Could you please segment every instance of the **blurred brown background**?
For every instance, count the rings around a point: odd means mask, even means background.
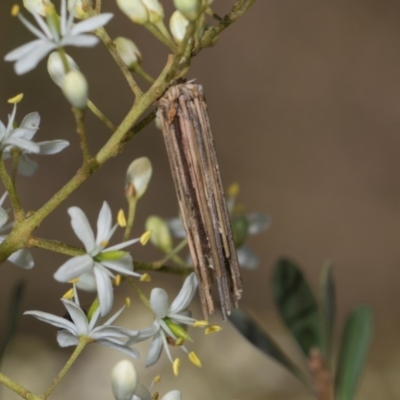
[[[245,293],[242,303],[290,352],[298,354],[285,333],[272,305],[269,280],[272,265],[280,255],[290,256],[301,264],[315,286],[322,263],[329,258],[334,261],[339,305],[339,325],[350,308],[361,303],[372,303],[376,314],[376,335],[359,399],[400,399],[399,295],[400,257],[398,242],[400,238],[400,134],[400,2],[393,0],[318,1],[314,0],[259,0],[244,18],[223,33],[217,45],[196,57],[188,77],[204,84],[224,183],[239,182],[241,186],[240,200],[248,211],[264,211],[272,217],[271,230],[249,240],[263,262],[257,271],[244,271]],[[182,387],[185,400],[216,399],[307,399],[307,395],[298,383],[278,366],[259,354],[226,324],[225,331],[206,340],[199,334],[194,347],[205,365],[200,371],[184,360],[180,378],[173,378],[166,358],[149,372],[143,369],[143,360],[137,363],[144,384],[148,384],[154,375],[163,372],[161,392]],[[146,195],[139,205],[135,233],[141,234],[146,216],[153,214],[169,217],[177,214],[177,204],[161,134],[152,124],[125,148],[122,154],[100,170],[43,223],[37,232],[39,236],[80,244],[72,232],[66,209],[75,204],[85,211],[94,225],[103,200],[107,200],[115,212],[124,205],[124,171],[134,158],[145,155],[153,161],[154,175]],[[48,76],[44,61],[33,71],[21,77],[15,75],[10,63],[1,62],[0,119],[4,122],[11,109],[5,100],[23,91],[26,97],[18,109],[19,121],[28,112],[39,111],[43,119],[36,140],[67,138],[72,145],[58,156],[34,158],[41,164],[35,176],[18,180],[25,209],[35,210],[72,176],[80,164],[73,119],[66,101]],[[53,327],[23,316],[17,339],[10,348],[3,365],[4,372],[36,392],[43,391],[72,350],[58,350]],[[132,97],[121,74],[102,46],[90,50],[71,48],[70,52],[90,82],[90,98],[115,122],[119,122],[132,104]],[[23,271],[8,263],[0,268],[0,304],[6,305],[13,283],[22,277],[28,281],[23,309],[37,309],[59,314],[64,312],[58,299],[68,287],[54,282],[52,275],[66,257],[35,250],[36,267],[30,271]],[[57,399],[112,399],[108,373],[115,362],[124,356],[108,349],[91,346],[54,394]],[[103,0],[104,10],[117,13],[107,28],[113,37],[120,35],[132,38],[142,50],[144,69],[156,76],[164,64],[167,52],[146,30],[134,25],[116,9],[115,2]],[[2,0],[0,4],[1,26],[0,55],[33,38],[16,19],[10,17],[11,0]],[[93,150],[100,148],[111,133],[88,114],[89,139]],[[180,280],[153,274],[153,284],[170,288],[171,298],[179,288]],[[132,247],[133,259],[150,260],[159,257],[159,253]],[[233,1],[215,0],[215,10],[222,15],[228,10]],[[132,315],[142,315],[141,307],[135,306],[120,322],[130,327]],[[0,399],[11,400],[18,397],[0,387]],[[166,14],[170,14],[172,1],[164,0]],[[139,347],[145,356],[148,343]],[[0,326],[4,326],[5,316],[0,315]],[[147,85],[137,78],[144,89]]]

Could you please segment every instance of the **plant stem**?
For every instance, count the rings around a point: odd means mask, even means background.
[[[30,400],[42,400],[44,399],[34,394],[18,384],[6,376],[4,374],[0,373],[0,383],[1,383],[20,396],[25,399]]]
[[[128,202],[129,206],[128,217],[127,223],[123,239],[126,241],[129,239],[131,231],[133,226],[137,202],[137,198],[135,198],[129,197]]]
[[[176,46],[173,42],[172,39],[170,39],[163,34],[154,24],[148,22],[144,24],[144,27],[148,29],[154,36],[171,50],[174,52],[176,51]]]
[[[134,72],[135,72],[144,79],[151,84],[153,84],[155,81],[155,79],[145,72],[141,65],[138,63],[137,63],[134,68]]]
[[[133,278],[129,276],[127,276],[126,279],[127,281],[135,291],[138,295],[141,300],[145,306],[151,309],[151,307],[149,301],[142,291],[141,290],[135,283]]]
[[[92,113],[101,121],[113,132],[117,129],[117,126],[112,123],[98,108],[91,100],[88,100],[87,105],[87,106]]]
[[[88,163],[91,158],[91,156],[86,135],[86,131],[84,122],[85,110],[83,110],[73,107],[72,110],[75,117],[76,124],[77,128],[76,132],[77,132],[82,153],[83,157],[83,160],[84,164]]]
[[[63,368],[54,380],[47,390],[43,393],[42,397],[43,399],[47,399],[52,392],[62,379],[74,363],[83,350],[90,341],[90,338],[89,338],[85,336],[81,336],[79,339],[79,343],[75,349],[73,353]]]
[[[162,267],[163,265],[179,253],[182,249],[186,247],[187,243],[187,239],[185,238],[168,254],[161,260],[157,262],[151,263],[154,265],[155,269]]]
[[[178,275],[182,275],[185,276],[194,271],[193,267],[168,266],[164,266],[160,267],[156,265],[153,264],[155,263],[134,262],[135,270],[155,271],[160,272]]]
[[[43,249],[74,257],[75,256],[86,254],[85,250],[81,248],[65,244],[59,241],[55,240],[50,240],[39,238],[31,237],[27,243],[27,247],[35,247]]]

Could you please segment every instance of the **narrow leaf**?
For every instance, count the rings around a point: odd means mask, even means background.
[[[309,381],[304,373],[296,366],[292,362],[269,335],[269,334],[262,329],[249,315],[242,310],[238,309],[233,309],[229,317],[228,318],[231,323],[251,344],[272,358],[293,374],[295,376],[304,384],[308,387],[310,387]]]
[[[331,358],[332,340],[335,316],[335,290],[333,278],[333,264],[328,260],[323,267],[321,274],[320,281],[321,314],[321,347],[326,360],[329,364]]]
[[[279,312],[283,320],[295,338],[305,356],[308,358],[310,350],[315,347],[320,347],[319,312],[317,302],[309,286],[305,280],[302,273],[294,263],[286,259],[279,259],[276,265],[273,274],[272,285],[275,302]]]
[[[8,318],[5,325],[6,329],[5,329],[3,342],[0,345],[0,363],[4,355],[8,345],[12,339],[16,331],[20,315],[20,308],[22,300],[24,290],[25,286],[25,281],[20,280],[15,286],[12,291],[11,295]]]
[[[353,400],[361,374],[364,367],[373,334],[373,314],[371,308],[367,306],[358,306],[350,315],[347,320],[343,330],[335,383],[336,395],[336,400]]]

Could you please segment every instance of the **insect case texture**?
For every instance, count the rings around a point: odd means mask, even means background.
[[[231,299],[236,308],[242,293],[242,282],[227,208],[223,192],[222,184],[202,86],[189,82],[172,85],[160,100],[157,114],[160,119],[183,222],[188,240],[190,252],[199,283],[200,297],[205,318],[214,313],[215,309],[211,289],[215,281],[224,320],[231,310]]]

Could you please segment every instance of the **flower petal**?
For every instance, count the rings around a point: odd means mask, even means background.
[[[73,257],[73,258],[67,261],[55,272],[54,277],[57,281],[62,282],[67,282],[73,279],[78,278],[83,274],[91,270],[94,265],[93,259],[89,255],[85,254],[85,255]]]
[[[100,268],[96,266],[94,270],[96,281],[99,300],[100,304],[101,316],[105,316],[111,310],[113,303],[113,289],[111,281],[109,276]]]
[[[20,125],[20,127],[25,128],[34,129],[38,129],[39,127],[40,122],[41,118],[39,113],[37,112],[31,112],[25,116]]]
[[[99,41],[100,40],[96,37],[92,35],[87,35],[81,34],[83,35],[75,36],[67,36],[62,39],[61,44],[62,46],[66,46],[87,47],[92,47],[96,45]]]
[[[38,163],[34,161],[29,158],[24,154],[21,154],[18,164],[18,173],[24,176],[32,176],[36,171],[38,167]]]
[[[270,222],[271,224],[270,218],[266,215],[262,213],[256,212],[246,215],[245,217],[249,225],[248,228],[248,233],[252,235],[258,234],[259,233],[265,230],[270,227]]]
[[[186,233],[184,227],[184,226],[180,217],[175,217],[177,218],[173,218],[166,221],[169,228],[173,236],[177,238],[182,238],[182,239],[186,237]]]
[[[117,260],[107,261],[102,261],[101,264],[106,267],[110,269],[120,273],[124,275],[138,276],[142,276],[140,274],[133,272],[133,262],[132,257],[128,254],[123,257]]]
[[[160,400],[182,400],[182,393],[178,390],[173,390],[167,393],[163,396],[162,396]]]
[[[134,358],[140,358],[140,354],[139,353],[135,348],[131,348],[121,344],[120,345],[112,342],[112,341],[105,339],[101,339],[96,341],[97,343],[107,347],[110,347],[118,350]]]
[[[90,334],[89,330],[89,326],[86,314],[77,304],[72,301],[64,299],[61,299],[71,318],[76,328],[79,335],[88,335]]]
[[[110,238],[109,235],[112,225],[112,215],[111,210],[107,202],[104,201],[98,217],[97,224],[97,229],[96,244],[100,244],[103,242],[108,242]],[[102,246],[105,247],[106,245]]]
[[[146,367],[148,367],[154,365],[158,360],[159,359],[162,352],[162,348],[163,344],[162,337],[160,333],[159,333],[155,335],[154,335],[153,339],[150,345],[146,361]]]
[[[84,245],[88,254],[96,247],[96,244],[93,231],[85,214],[80,208],[76,207],[72,207],[68,209],[68,212],[71,217],[71,224],[74,231],[76,235],[81,241]]]
[[[139,383],[135,391],[135,393],[132,400],[137,400],[135,399],[144,400],[151,400],[153,399],[150,393],[145,386]]]
[[[74,335],[68,331],[64,330],[62,330],[57,332],[57,341],[60,346],[61,347],[65,347],[74,346],[78,345],[79,341],[79,339]]]
[[[75,325],[70,321],[66,319],[49,313],[38,311],[27,311],[23,313],[25,314],[23,315],[31,315],[43,322],[50,324],[59,328],[67,330],[73,334],[77,335],[77,331]]]
[[[256,253],[250,248],[246,245],[243,245],[237,249],[237,253],[238,261],[240,267],[252,270],[253,269],[257,268],[259,264],[259,259]]]
[[[29,269],[33,268],[34,264],[34,261],[32,256],[30,252],[26,249],[21,249],[10,255],[7,261],[9,261],[20,267],[24,269]]]
[[[186,279],[179,293],[171,305],[169,312],[174,314],[186,309],[192,300],[196,292],[198,284],[197,278],[195,273],[191,273]]]
[[[79,276],[78,281],[76,284],[77,288],[84,291],[93,292],[97,290],[97,288],[94,274],[93,270],[91,270]]]
[[[111,13],[105,13],[94,16],[78,23],[74,25],[70,32],[71,35],[74,36],[79,35],[83,33],[91,32],[102,26],[103,26],[108,23],[113,16],[113,14]]]
[[[119,250],[121,249],[129,246],[140,241],[140,238],[135,238],[137,239],[134,239],[127,241],[121,243],[110,247],[108,247],[106,251],[110,251]]]
[[[37,48],[43,45],[43,44],[47,42],[41,39],[37,39],[37,40],[32,41],[25,44],[13,50],[7,54],[4,58],[5,61],[7,61],[11,62],[16,61],[22,58],[33,51]]]
[[[70,143],[68,141],[62,140],[50,140],[52,141],[47,141],[37,142],[36,144],[40,147],[39,154],[44,155],[50,155],[55,154],[61,152],[64,148],[68,147]]]
[[[44,42],[37,46],[34,50],[29,53],[18,59],[14,65],[15,72],[19,75],[21,75],[35,68],[40,61],[52,50],[56,48],[55,44],[51,42]]]
[[[38,153],[40,150],[39,146],[35,143],[29,140],[27,140],[11,136],[11,137],[6,140],[5,143],[6,145],[15,147],[19,148],[24,151],[26,151],[30,153]]]
[[[153,311],[154,311],[158,318],[163,318],[167,316],[168,308],[168,300],[169,302],[168,294],[164,289],[160,288],[155,288],[151,290],[150,301],[150,305]]]

